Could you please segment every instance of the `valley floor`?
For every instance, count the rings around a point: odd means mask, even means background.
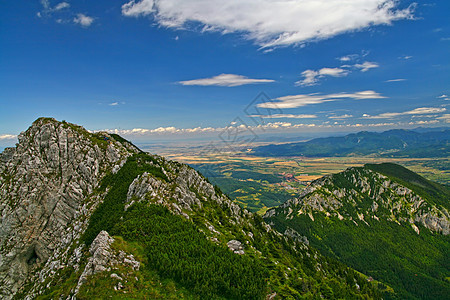
[[[189,148],[174,148],[170,151],[166,149],[150,149],[161,155],[173,160],[188,164],[200,171],[232,198],[248,209],[263,215],[267,209],[278,205],[297,194],[302,189],[312,181],[325,175],[338,173],[350,167],[357,167],[369,163],[375,163],[390,162],[399,164],[421,175],[430,180],[444,184],[450,185],[450,159],[445,157],[439,158],[383,158],[371,156],[331,157],[259,157],[249,155],[245,152],[234,152],[206,153],[200,148]]]

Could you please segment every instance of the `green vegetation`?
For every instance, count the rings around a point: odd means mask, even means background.
[[[117,141],[121,143],[127,145],[125,144],[129,144],[133,146],[137,149],[140,149],[133,144],[133,143],[128,140],[125,139],[119,135],[110,133],[109,135],[115,139]]]
[[[88,283],[80,292],[81,298],[110,296],[124,299],[124,293],[140,298],[235,299],[264,299],[268,294],[275,293],[282,298],[301,299],[334,298],[357,299],[380,297],[376,284],[368,282],[364,276],[356,272],[334,259],[319,255],[317,251],[296,243],[267,229],[261,217],[257,215],[248,216],[242,215],[242,221],[238,224],[230,218],[231,212],[229,204],[212,201],[193,186],[189,187],[198,199],[203,199],[201,207],[194,207],[195,211],[189,211],[189,219],[173,214],[165,207],[148,202],[135,203],[124,212],[124,205],[128,188],[135,177],[147,171],[159,179],[169,182],[154,157],[141,153],[131,157],[117,174],[109,174],[103,180],[99,192],[107,192],[104,202],[98,206],[82,239],[88,246],[100,230],[106,230],[117,237],[114,247],[134,254],[142,264],[140,271],[118,270],[123,274],[128,274],[125,286],[121,291],[113,291],[115,282],[108,272],[94,275],[89,278]],[[245,245],[245,255],[239,255],[229,250],[226,244],[231,239],[237,239]],[[214,243],[208,229],[209,223],[221,232]],[[67,289],[66,284],[58,284],[53,291],[54,295]],[[215,187],[217,195],[223,194],[219,188]],[[164,199],[170,203],[174,199]],[[170,183],[175,189],[176,183]],[[173,162],[172,168],[178,164]],[[378,285],[379,290],[385,288]]]
[[[126,241],[138,242],[144,247],[148,262],[161,276],[173,279],[200,297],[210,299],[220,297],[231,299],[262,299],[265,291],[265,282],[268,272],[258,260],[245,256],[236,255],[223,246],[216,245],[207,240],[204,234],[198,231],[194,224],[174,215],[164,207],[156,205],[148,205],[140,203],[133,206],[125,214],[123,220],[114,227],[112,234],[121,235]]]
[[[169,181],[159,166],[154,158],[144,153],[132,155],[120,170],[115,174],[106,175],[102,181],[100,190],[104,192],[108,186],[110,189],[106,195],[104,200],[95,211],[91,217],[89,226],[81,239],[89,246],[101,230],[111,230],[123,213],[128,190],[129,186],[136,177],[146,172],[151,174],[156,177],[165,181]]]
[[[294,196],[294,188],[289,190],[279,184],[283,182],[282,176],[271,173],[267,170],[263,171],[264,166],[257,167],[252,164],[243,162],[238,163],[222,164],[204,164],[192,165],[198,170],[208,176],[208,180],[215,185],[220,186],[224,193],[244,207],[253,212],[256,212],[265,207],[273,207],[279,205]],[[300,184],[292,183],[292,186],[301,186]]]
[[[449,276],[449,263],[448,250],[450,246],[450,241],[448,237],[432,234],[426,228],[420,227],[421,234],[417,235],[413,230],[393,222],[368,220],[368,225],[361,223],[357,226],[350,220],[342,221],[335,217],[326,217],[324,213],[314,213],[314,222],[306,215],[295,216],[293,220],[286,220],[283,214],[267,220],[275,222],[277,229],[281,231],[290,226],[301,234],[306,236],[312,246],[318,249],[325,255],[334,257],[354,268],[376,279],[387,283],[393,287],[399,299],[446,299],[450,286],[444,279]]]
[[[318,195],[331,196],[330,190],[344,189],[352,195],[351,199],[344,197],[338,200],[344,205],[338,210],[343,219],[317,211],[312,211],[312,218],[307,214],[294,214],[292,218],[287,218],[287,214],[282,212],[272,217],[267,218],[266,222],[273,222],[275,228],[282,232],[288,228],[294,229],[301,235],[307,237],[312,246],[320,250],[322,254],[335,258],[365,274],[390,285],[395,290],[395,294],[386,294],[384,298],[411,299],[447,299],[450,286],[448,279],[450,272],[449,268],[450,260],[448,254],[450,247],[450,237],[434,233],[417,223],[420,234],[415,233],[408,221],[395,222],[389,219],[395,218],[390,211],[380,206],[376,212],[377,218],[372,218],[373,192],[367,191],[363,193],[352,183],[351,178],[356,175],[357,180],[365,181],[372,189],[381,184],[376,178],[358,177],[363,168],[356,168],[331,176],[331,183],[314,191]],[[449,193],[447,187],[429,181],[403,167],[393,164],[382,164],[378,165],[366,165],[365,168],[382,173],[400,184],[404,184],[432,204],[437,204],[448,208]],[[364,221],[360,221],[358,214],[365,214]],[[401,201],[391,197],[390,201]],[[291,207],[295,212],[299,208]],[[399,217],[408,217],[406,214]]]

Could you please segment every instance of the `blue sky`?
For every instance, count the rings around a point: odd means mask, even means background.
[[[378,130],[424,126],[448,126],[450,97],[450,2],[446,0],[434,1],[350,0],[344,6],[340,0],[257,1],[251,0],[209,1],[191,0],[37,1],[5,0],[0,2],[0,144],[12,143],[16,135],[40,116],[50,116],[82,125],[91,130],[114,130],[132,139],[150,139],[161,136],[174,137],[217,133],[227,126],[250,126],[255,130],[267,130],[280,133],[286,132]],[[252,101],[262,92],[266,95]]]

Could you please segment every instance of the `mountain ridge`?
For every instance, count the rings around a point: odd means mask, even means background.
[[[251,299],[301,297],[379,298],[382,293],[389,293],[387,287],[377,282],[369,282],[365,276],[335,260],[324,256],[304,243],[285,236],[272,229],[262,218],[243,209],[233,202],[199,173],[189,166],[154,155],[144,153],[125,140],[106,133],[89,133],[80,126],[47,118],[40,118],[20,136],[18,146],[1,154],[0,173],[1,202],[0,267],[1,297],[7,299],[50,299],[54,298],[87,299],[92,296],[126,297],[131,294],[141,298],[155,297],[199,299],[207,298],[228,299]]]
[[[338,137],[318,138],[303,142],[267,145],[254,148],[250,154],[260,156],[300,156],[321,157],[364,155],[377,155],[383,157],[445,157],[449,155],[450,151],[450,128],[439,130],[440,131],[418,132],[411,130],[397,129],[381,132],[382,133],[363,131]]]
[[[426,179],[400,166],[393,164],[369,165],[362,167],[354,167],[337,174],[329,175],[312,182],[298,197],[289,200],[279,207],[268,210],[264,217],[266,221],[279,231],[289,235],[294,235],[305,240],[325,254],[336,258],[358,270],[392,286],[401,298],[422,299],[443,299],[450,288],[448,280],[448,250],[450,249],[448,200],[450,196],[450,188],[440,185],[432,186],[441,192],[431,196],[433,200],[428,200],[431,194],[416,193],[418,186],[413,185],[409,188],[401,184],[401,178],[413,176],[422,183],[430,183]],[[389,177],[372,169],[390,174]]]

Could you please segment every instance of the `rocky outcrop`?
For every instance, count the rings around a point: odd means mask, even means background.
[[[45,267],[51,258],[62,253],[81,232],[93,208],[88,206],[86,199],[95,198],[93,194],[103,176],[109,171],[119,168],[126,161],[127,157],[138,151],[135,147],[117,141],[106,133],[91,134],[79,126],[46,118],[40,118],[28,130],[19,135],[17,147],[5,149],[0,158],[0,210],[1,214],[0,227],[0,298],[8,299],[20,288],[26,278],[37,270]]]
[[[128,266],[133,270],[139,270],[140,266],[140,262],[137,261],[132,254],[127,254],[121,250],[114,250],[111,246],[114,241],[114,238],[110,237],[106,231],[101,231],[94,240],[91,245],[89,251],[92,257],[89,257],[88,262],[83,272],[79,278],[77,287],[75,288],[74,297],[78,293],[82,285],[87,281],[89,276],[94,275],[101,272],[115,270],[113,269],[119,265]],[[118,274],[114,273],[116,279],[122,279]]]
[[[313,220],[313,212],[322,212],[329,216],[336,216],[341,220],[345,219],[367,223],[365,218],[372,218],[376,220],[383,218],[397,223],[402,222],[410,225],[419,235],[419,230],[415,224],[419,224],[434,232],[446,235],[450,233],[449,213],[445,207],[434,205],[411,190],[381,174],[366,168],[350,168],[342,173],[326,176],[315,181],[309,186],[305,188],[297,198],[290,199],[278,207],[267,211],[264,217],[270,218],[280,214],[286,214],[286,219],[290,219],[295,215],[307,214]]]
[[[167,170],[165,174],[170,178],[171,182],[166,182],[158,179],[148,173],[144,173],[136,178],[129,187],[127,197],[126,209],[136,202],[145,201],[153,202],[167,206],[171,211],[184,217],[189,218],[189,214],[194,213],[198,210],[202,209],[202,201],[213,201],[228,208],[230,213],[228,217],[231,222],[236,224],[241,223],[243,217],[250,215],[249,212],[233,202],[224,195],[217,195],[212,184],[210,183],[196,171],[188,166],[170,161],[165,161],[161,162]]]
[[[227,244],[228,248],[233,251],[233,252],[237,254],[242,255],[245,253],[243,249],[244,249],[242,243],[240,241],[236,240],[231,240],[227,242]]]

